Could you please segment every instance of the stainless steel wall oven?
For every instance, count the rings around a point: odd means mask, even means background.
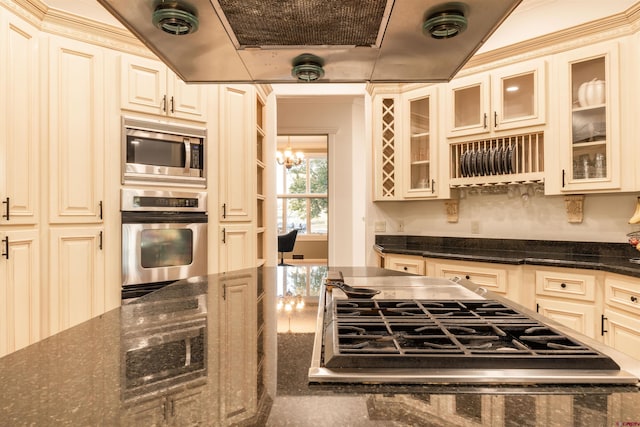
[[[207,226],[208,218],[206,210],[207,197],[206,192],[186,192],[121,189],[122,233],[122,299],[140,296],[177,280],[207,274]]]

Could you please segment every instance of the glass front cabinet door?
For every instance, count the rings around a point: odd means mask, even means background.
[[[560,117],[563,122],[559,127],[560,131],[562,190],[566,192],[605,189],[615,189],[620,187],[620,157],[621,153],[619,117],[619,81],[618,47],[617,41],[573,51],[559,58],[559,72],[562,84],[560,94]]]
[[[403,113],[404,145],[403,158],[405,166],[404,187],[404,197],[409,198],[428,198],[437,197],[437,170],[438,166],[437,145],[436,97],[436,87],[427,87],[405,92],[403,96]]]

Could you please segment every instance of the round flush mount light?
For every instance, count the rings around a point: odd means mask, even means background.
[[[312,54],[305,53],[294,58],[293,63],[292,76],[303,82],[310,82],[318,80],[324,76],[324,72],[323,68],[324,62],[320,57]]]
[[[427,18],[423,25],[423,30],[432,37],[436,39],[442,39],[454,37],[466,30],[468,22],[463,12],[456,10],[449,10],[433,14]]]
[[[193,33],[197,31],[199,22],[195,12],[183,4],[177,1],[161,1],[156,7],[154,11],[152,21],[155,26],[165,32],[174,35],[185,35]]]

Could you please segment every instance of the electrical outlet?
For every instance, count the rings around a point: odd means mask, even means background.
[[[398,232],[404,232],[404,221],[399,219],[397,227],[398,228]]]
[[[471,234],[480,234],[480,226],[479,221],[471,221]]]
[[[375,224],[375,232],[386,232],[386,221],[376,221]]]

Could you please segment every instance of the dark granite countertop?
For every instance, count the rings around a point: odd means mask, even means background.
[[[519,426],[550,425],[607,426],[640,424],[640,394],[636,386],[539,386],[505,387],[440,385],[386,386],[324,385],[308,384],[307,377],[313,342],[313,333],[278,333],[276,307],[279,282],[278,268],[262,268],[196,278],[176,283],[102,315],[0,359],[0,425],[83,426],[204,425],[304,426],[309,425],[354,426],[441,426],[464,425]],[[151,378],[155,367],[168,368],[171,356],[185,351],[172,345],[162,346],[157,334],[160,329],[178,331],[194,319],[171,317],[175,309],[195,310],[194,298],[206,302],[206,310],[198,315],[205,325],[204,340],[191,346],[190,363],[203,362],[204,369],[197,375],[167,376],[148,387],[139,378]],[[403,274],[374,268],[349,269],[339,268],[346,276]],[[126,352],[150,344],[158,344],[157,350],[134,356]],[[132,337],[137,338],[137,347],[130,342]],[[307,310],[318,310],[311,303]],[[160,328],[151,319],[166,326]]]
[[[428,258],[438,258],[506,264],[519,264],[588,269],[621,274],[640,278],[640,264],[629,261],[633,259],[640,259],[640,253],[630,245],[625,243],[582,242],[527,240],[467,238],[396,235],[376,235],[375,248],[379,252],[422,256]]]

